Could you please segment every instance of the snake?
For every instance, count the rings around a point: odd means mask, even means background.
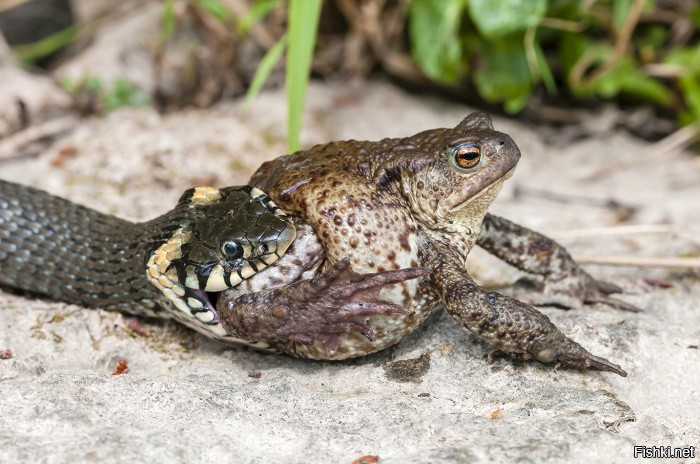
[[[146,317],[171,318],[211,338],[234,343],[239,342],[223,329],[211,296],[237,285],[278,260],[295,239],[296,231],[290,219],[263,191],[247,185],[220,188],[197,187],[186,190],[173,209],[150,221],[135,223],[85,207],[35,188],[0,180],[0,286],[90,308],[97,308]]]

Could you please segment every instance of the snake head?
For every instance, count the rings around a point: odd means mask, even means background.
[[[237,285],[274,262],[281,257],[295,238],[295,229],[284,213],[260,190],[253,188],[230,187],[218,190],[222,198],[210,204],[198,206],[199,212],[197,220],[192,221],[190,239],[181,246],[181,257],[172,261],[171,266],[177,270],[178,280],[189,288],[210,292],[220,292]]]
[[[199,187],[186,191],[181,198],[178,206],[186,212],[184,222],[165,242],[153,252],[147,264],[148,279],[180,310],[208,324],[219,324],[218,316],[206,292],[221,292],[238,284],[273,263],[283,255],[296,237],[295,228],[287,216],[260,190],[249,186],[221,188]]]

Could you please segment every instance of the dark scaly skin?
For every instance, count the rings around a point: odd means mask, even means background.
[[[269,321],[278,301],[286,307],[283,313],[304,311],[304,302],[290,297],[296,279],[318,278],[346,257],[350,257],[354,272],[367,273],[412,267],[427,267],[433,272],[429,278],[407,280],[382,290],[381,298],[406,308],[405,314],[377,315],[368,320],[374,335],[373,342],[354,330],[341,335],[333,360],[373,353],[394,344],[413,331],[441,301],[460,324],[494,346],[494,350],[521,354],[525,357],[577,367],[602,369],[625,375],[619,367],[590,353],[561,333],[546,316],[525,303],[479,288],[468,275],[464,265],[469,252],[477,240],[487,208],[512,172],[520,156],[519,150],[507,135],[494,131],[489,116],[474,113],[454,128],[427,131],[411,137],[370,142],[346,141],[321,145],[263,164],[249,182],[267,193],[299,223],[310,226],[322,247],[321,265],[303,274],[286,278],[275,265],[250,279],[250,294],[243,298],[235,289],[224,293],[217,306],[225,321],[236,321],[244,313],[246,318]],[[280,320],[268,327],[265,321],[256,326],[256,336],[263,340],[269,339],[280,350],[304,357],[331,359],[323,340],[327,335],[315,325],[300,343],[279,343]],[[456,168],[451,147],[464,147],[465,143],[480,146],[482,156],[478,165],[465,171]],[[562,264],[565,271],[575,271],[572,280],[577,287],[597,286],[593,279],[587,280],[567,255],[548,262],[548,266]],[[274,295],[255,283],[265,280],[281,285]],[[510,262],[521,260],[525,268],[547,274],[547,265],[534,268],[515,256]],[[314,304],[316,296],[308,293],[306,304]],[[296,252],[298,264],[310,267]],[[264,305],[250,305],[247,301],[265,301]]]
[[[159,225],[161,217],[153,221],[155,232],[149,234],[133,223],[100,213],[34,189],[5,181],[0,181],[0,284],[88,307],[95,307],[138,314],[142,311],[157,312],[156,301],[161,295],[156,288],[149,284],[143,269],[148,246],[153,247],[164,240],[165,236],[174,230],[172,225],[185,216],[181,210],[175,208]],[[145,242],[147,247],[129,247],[131,243]]]
[[[212,308],[187,306],[187,300],[207,297],[202,291],[206,285],[231,286],[211,270],[221,266],[230,266],[231,279],[238,279],[237,268],[249,274],[273,262],[281,256],[294,238],[294,228],[287,218],[261,192],[248,186],[219,189],[204,187],[187,190],[173,210],[145,223],[133,223],[80,206],[42,191],[5,181],[0,182],[0,285],[87,307],[119,311],[141,316],[173,318],[205,334],[228,343],[237,341],[224,332]],[[163,278],[167,276],[174,282],[193,276],[194,287],[185,287],[182,281],[184,297],[177,305],[153,284],[147,275],[147,263],[158,255],[165,259]],[[242,244],[246,255],[237,261],[221,256],[220,244],[226,240],[232,240]],[[179,234],[183,239],[170,246],[169,241]],[[258,249],[264,243],[265,251]]]

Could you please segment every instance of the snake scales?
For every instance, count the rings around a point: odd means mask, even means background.
[[[219,292],[234,286],[277,260],[294,240],[296,232],[288,218],[262,191],[249,186],[221,188],[199,187],[187,190],[172,210],[150,221],[134,223],[81,206],[36,189],[0,180],[0,285],[88,307],[96,307],[143,316],[173,318],[211,337],[233,342],[221,326],[217,312],[209,300],[207,292]]]

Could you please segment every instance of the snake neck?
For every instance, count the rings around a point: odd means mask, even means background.
[[[211,337],[223,339],[227,336],[207,292],[219,292],[234,286],[277,260],[292,242],[296,235],[294,227],[281,210],[261,191],[249,186],[219,188],[197,187],[186,191],[172,210],[151,221],[134,223],[101,213],[35,189],[0,180],[0,285],[22,290],[78,305],[119,311],[144,316],[171,317]]]
[[[145,270],[145,263],[150,253],[166,240],[186,219],[186,210],[177,208],[151,221],[140,223],[134,223],[101,213],[38,190],[4,181],[0,182],[0,284],[70,303],[149,316],[162,316],[163,295],[147,281]]]

